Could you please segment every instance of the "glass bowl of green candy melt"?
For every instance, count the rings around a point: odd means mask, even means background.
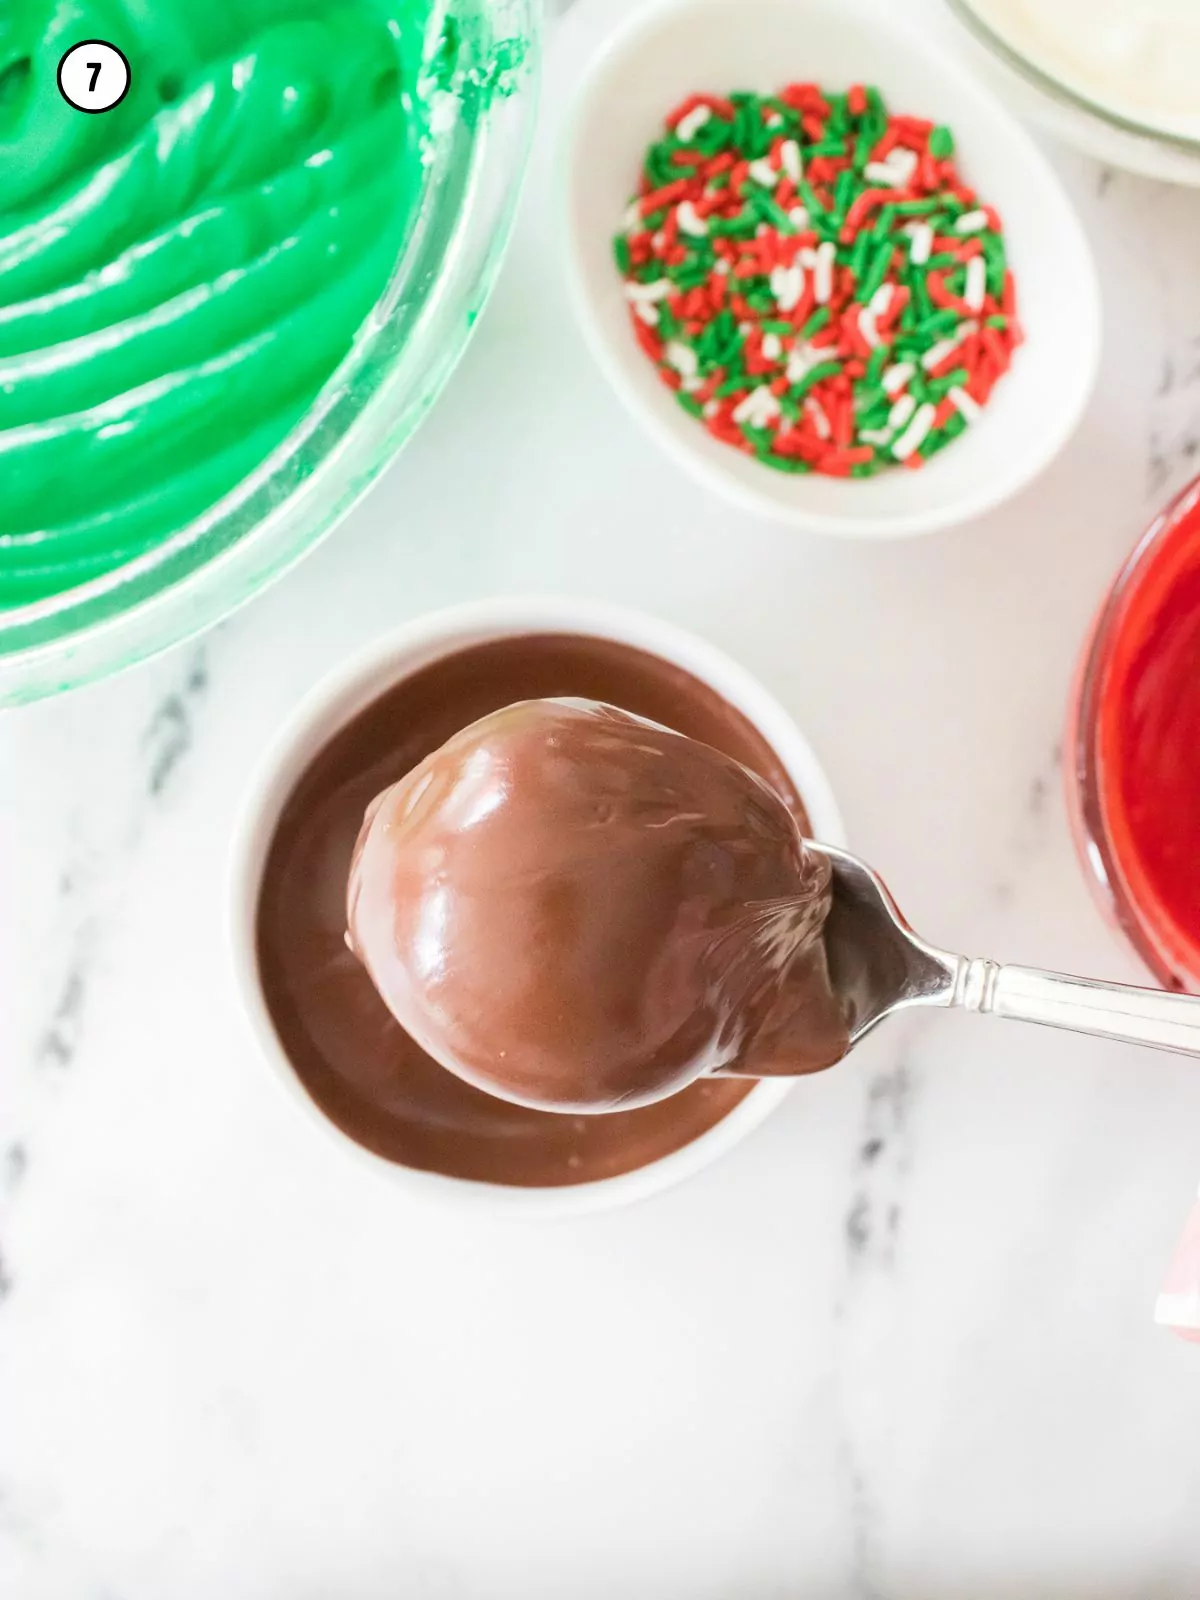
[[[0,9],[0,705],[14,705],[105,675],[191,634],[235,608],[332,529],[416,428],[457,362],[500,263],[528,150],[537,66],[537,0],[233,0],[203,8],[188,0],[11,1]],[[57,84],[59,60],[84,38],[110,43],[129,60],[130,89],[111,109],[90,114],[67,103]]]

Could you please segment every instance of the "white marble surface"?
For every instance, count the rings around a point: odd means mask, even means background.
[[[636,603],[705,633],[742,657],[793,707],[828,765],[857,847],[883,868],[917,924],[955,948],[1126,978],[1136,967],[1093,910],[1070,848],[1059,785],[1061,721],[1076,650],[1105,582],[1152,509],[1197,466],[1200,431],[1200,194],[1159,187],[1053,152],[1095,241],[1108,306],[1101,388],[1078,438],[1038,485],[987,521],[919,543],[844,548],[755,522],[703,495],[635,433],[581,351],[548,241],[544,179],[535,180],[500,290],[438,411],[349,524],[276,589],[213,634],[113,683],[0,720],[0,1596],[7,1600],[650,1600],[1193,1600],[1200,1591],[1200,1355],[1152,1326],[1153,1297],[1200,1172],[1200,1070],[1184,1062],[963,1017],[892,1026],[838,1072],[801,1086],[780,1114],[721,1164],[676,1191],[623,1213],[536,1227],[426,1210],[377,1186],[290,1114],[257,1064],[232,999],[222,940],[224,859],[248,769],[295,700],[356,643],[423,609],[469,595],[551,589]]]

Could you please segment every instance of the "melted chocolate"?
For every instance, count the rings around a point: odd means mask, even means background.
[[[258,915],[258,959],[264,995],[281,1043],[313,1101],[350,1137],[388,1159],[419,1169],[518,1186],[559,1186],[591,1181],[636,1169],[686,1145],[724,1118],[753,1087],[743,1080],[703,1080],[656,1104],[601,1116],[574,1116],[521,1108],[473,1088],[434,1063],[396,1023],[345,941],[346,884],[356,839],[368,804],[468,724],[517,700],[572,696],[613,703],[717,748],[754,771],[774,789],[803,827],[807,823],[799,798],[771,748],[739,712],[684,670],[625,645],[571,635],[532,635],[470,647],[422,669],[369,705],[316,754],[283,809],[264,867]]]

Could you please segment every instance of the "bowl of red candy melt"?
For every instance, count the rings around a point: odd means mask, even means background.
[[[995,507],[1050,462],[1078,423],[1094,382],[1099,352],[1099,294],[1087,242],[1064,192],[1031,139],[964,69],[854,0],[671,0],[636,16],[601,52],[581,88],[568,147],[565,207],[573,294],[590,346],[617,393],[650,435],[707,485],[748,508],[817,532],[873,536],[909,535],[951,525]]]

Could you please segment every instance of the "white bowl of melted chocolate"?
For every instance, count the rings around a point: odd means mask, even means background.
[[[838,1060],[847,1044],[825,967],[820,928],[828,905],[828,871],[803,840],[844,843],[836,804],[814,755],[787,712],[740,666],[703,641],[646,616],[551,599],[464,606],[421,620],[382,642],[315,692],[282,735],[255,787],[235,856],[232,941],[247,1013],[273,1075],[308,1119],[364,1164],[403,1187],[523,1212],[558,1214],[616,1205],[669,1186],[732,1147],[779,1104],[796,1080],[798,1057],[814,1072]]]

